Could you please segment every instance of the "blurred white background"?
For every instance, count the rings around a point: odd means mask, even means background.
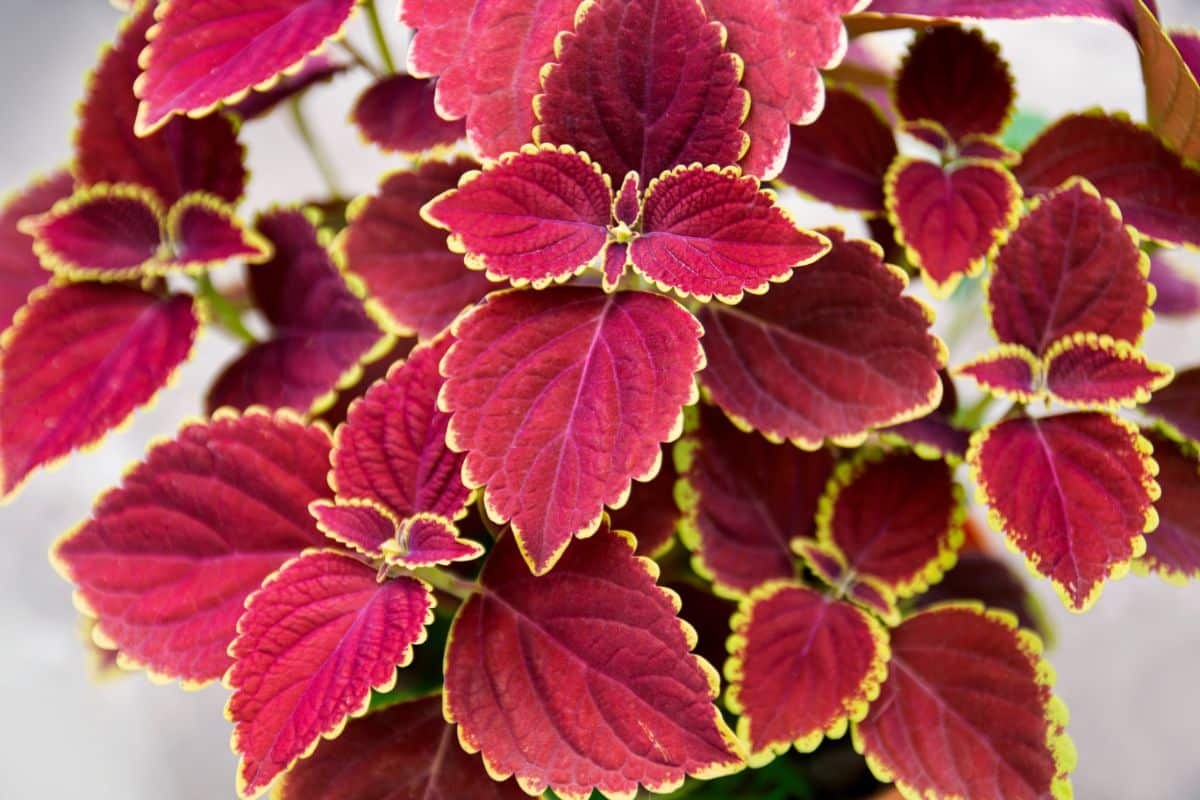
[[[138,674],[99,685],[89,680],[69,588],[52,570],[45,556],[52,540],[87,516],[94,495],[118,481],[122,467],[139,458],[151,437],[171,434],[184,418],[198,414],[206,384],[235,349],[217,333],[203,337],[195,357],[153,409],[137,414],[132,425],[96,450],[32,480],[14,503],[0,510],[0,610],[0,800],[86,797],[90,800],[214,800],[233,797],[235,761],[228,748],[229,726],[222,716],[225,691],[214,686],[193,694],[155,685]],[[1079,752],[1075,795],[1083,800],[1189,800],[1200,796],[1200,584],[1182,588],[1131,576],[1107,587],[1095,609],[1082,616],[1068,615],[1046,585],[1037,586],[1056,629],[1058,642],[1050,657],[1059,674],[1058,690],[1071,711],[1070,731]],[[100,45],[111,38],[121,16],[101,0],[4,0],[0,60],[0,190],[6,192],[68,160],[75,105]],[[1049,116],[1096,106],[1144,117],[1136,50],[1124,30],[1072,20],[985,25],[988,34],[1000,41],[1018,79],[1022,107]],[[253,175],[245,212],[320,191],[321,183],[283,114],[245,129]],[[316,91],[306,103],[319,136],[327,143],[348,192],[367,192],[390,163],[362,145],[344,120],[363,78],[352,74]],[[1146,342],[1150,357],[1180,365],[1200,362],[1200,322],[1156,326]],[[1175,25],[1200,25],[1198,0],[1160,0],[1164,19]],[[801,214],[805,223],[829,223],[831,214],[815,207]],[[960,363],[986,345],[982,337],[953,355]],[[903,37],[890,36],[888,44],[902,47]],[[380,5],[390,20],[392,1]],[[351,34],[366,42],[357,26]]]

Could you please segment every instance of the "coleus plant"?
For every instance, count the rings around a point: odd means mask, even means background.
[[[966,478],[993,529],[1078,612],[1129,569],[1183,581],[1200,575],[1200,371],[1153,363],[1139,347],[1154,314],[1195,314],[1200,285],[1175,264],[1172,248],[1200,248],[1200,38],[1163,28],[1144,0],[978,1],[963,0],[818,0],[797,6],[745,0],[406,0],[394,25],[416,29],[399,74],[375,3],[339,0],[227,3],[140,0],[88,79],[71,164],[18,192],[0,215],[0,491],[9,498],[31,474],[97,442],[165,387],[205,324],[242,339],[244,352],[213,379],[205,416],[155,445],[52,551],[109,662],[189,687],[224,680],[241,796],[391,800],[410,797],[633,796],[641,789],[716,797],[818,791],[815,765],[848,731],[854,752],[839,797],[893,782],[904,797],[1067,798],[1076,757],[1043,653],[1044,623],[1024,583],[970,518]],[[1141,47],[1149,126],[1098,109],[1066,115],[1026,143],[1007,136],[1015,86],[1000,50],[962,20],[1083,16],[1121,24]],[[238,216],[248,176],[238,131],[285,103],[297,114],[305,90],[357,68],[373,77],[348,114],[366,141],[408,162],[355,201],[333,196]],[[952,353],[931,331],[935,311],[909,289],[916,274],[952,314],[986,316],[997,345],[984,353]],[[862,215],[869,233],[801,228],[786,208],[791,189]],[[896,71],[871,55],[870,31],[918,28]],[[343,38],[352,15],[364,13],[379,46],[380,68]],[[244,286],[214,287],[212,268],[231,260],[247,265]],[[959,406],[956,381],[982,391],[976,404]]]

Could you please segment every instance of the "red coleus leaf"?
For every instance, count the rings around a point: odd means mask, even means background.
[[[351,112],[351,120],[366,140],[386,151],[407,154],[418,154],[436,147],[452,145],[465,135],[465,127],[461,121],[449,122],[438,116],[434,106],[435,82],[400,74],[384,77],[373,84],[359,96]]]
[[[961,488],[954,480],[952,468],[943,460],[925,460],[910,452],[896,451],[886,454],[876,451],[866,451],[839,466],[820,501],[816,527],[818,541],[843,555],[848,577],[862,576],[900,598],[916,595],[939,581],[946,570],[952,567],[964,539],[963,524],[965,513]]]
[[[1166,251],[1158,251],[1151,255],[1149,277],[1156,291],[1152,309],[1157,315],[1185,317],[1200,313],[1200,276],[1189,265],[1178,262],[1176,252]]]
[[[9,496],[35,468],[56,462],[75,450],[91,445],[123,422],[168,383],[175,370],[190,354],[199,323],[190,295],[162,297],[122,286],[80,284],[39,289],[0,340],[0,469],[0,496]]]
[[[305,508],[324,494],[330,439],[324,428],[305,425],[290,417],[254,412],[242,418],[224,411],[208,423],[187,423],[174,439],[154,446],[117,488],[100,497],[90,519],[56,543],[51,557],[64,577],[78,585],[77,602],[96,618],[96,639],[116,651],[121,665],[146,667],[152,676],[197,685],[221,677],[232,662],[227,652],[246,598],[270,574],[306,548],[327,544]]]
[[[830,253],[763,296],[749,297],[736,307],[708,305],[697,314],[704,328],[708,367],[701,375],[701,384],[710,398],[743,428],[755,428],[773,441],[788,440],[811,449],[827,438],[844,443],[860,442],[869,429],[917,417],[937,406],[942,394],[938,371],[945,358],[944,346],[928,332],[931,314],[919,301],[901,295],[908,281],[902,272],[883,263],[878,247],[869,242],[846,240],[839,230],[823,230],[833,247]]]
[[[748,3],[743,0],[703,0],[710,15],[724,24],[728,32],[728,48],[742,57],[745,63],[743,82],[753,101],[745,127],[752,144],[743,162],[745,171],[765,179],[774,177],[782,167],[788,151],[789,123],[808,124],[822,112],[823,85],[819,70],[836,66],[846,50],[846,33],[841,17],[865,5],[861,0],[819,0],[803,3]]]
[[[407,361],[393,366],[385,379],[376,383],[361,399],[352,404],[346,422],[336,432],[329,484],[340,499],[358,498],[376,501],[400,521],[424,511],[450,519],[461,517],[471,496],[460,475],[464,458],[446,447],[449,416],[437,408],[437,398],[443,382],[438,367],[454,340],[448,335],[415,348]]]
[[[34,250],[32,237],[19,231],[18,224],[23,218],[45,212],[58,201],[72,194],[73,179],[69,173],[61,171],[34,181],[7,199],[0,210],[0,331],[8,327],[17,311],[26,301],[32,291],[50,280],[51,273],[43,269]]]
[[[451,448],[468,452],[462,475],[468,487],[486,486],[484,500],[489,516],[499,524],[511,520],[515,540],[536,575],[551,569],[574,536],[587,537],[597,529],[604,505],[619,507],[628,499],[631,478],[647,482],[657,474],[662,459],[659,443],[675,439],[682,430],[681,407],[697,400],[693,374],[704,366],[699,323],[669,298],[640,292],[607,294],[593,287],[563,287],[541,292],[510,291],[492,294],[484,305],[459,318],[453,329],[458,341],[441,364],[446,379],[439,405],[453,414],[448,437]]]
[[[282,778],[274,794],[277,800],[502,800],[525,800],[528,796],[513,783],[497,783],[487,774],[479,757],[466,754],[456,741],[455,728],[444,721],[440,695],[400,703],[349,723],[336,740],[322,743],[314,755],[300,762]]]
[[[540,122],[534,132],[534,141],[568,145],[590,156],[615,178],[634,172],[650,180],[680,164],[731,165],[740,160],[750,141],[740,128],[750,106],[749,96],[739,85],[742,72],[741,59],[724,51],[725,33],[720,23],[710,22],[698,0],[594,0],[581,8],[574,31],[565,33],[556,42],[557,63],[549,65],[542,78],[543,93],[534,99],[534,110]]]
[[[455,187],[462,174],[479,166],[475,162],[462,158],[446,163],[427,161],[412,171],[395,172],[385,178],[377,194],[350,206],[348,225],[335,242],[335,251],[351,274],[363,282],[368,296],[366,309],[388,330],[399,335],[432,338],[462,310],[490,291],[491,284],[482,274],[465,268],[462,256],[447,251],[444,235],[421,218],[420,208],[436,196]]]
[[[947,604],[915,614],[891,632],[891,654],[887,678],[866,719],[854,726],[854,742],[880,780],[893,781],[907,797],[960,797],[975,800],[1023,800],[1070,796],[1069,774],[1075,766],[1075,751],[1065,731],[1067,709],[1051,692],[1052,671],[1042,658],[1042,645],[1035,635],[1016,628],[1014,617],[1004,612],[986,611],[977,604]]]
[[[814,751],[826,735],[840,739],[850,722],[862,720],[886,675],[889,652],[886,630],[867,613],[797,583],[779,581],[764,585],[743,602],[733,621],[733,635],[729,641],[730,660],[724,669],[731,683],[727,701],[731,711],[740,715],[739,736],[751,745],[751,766],[764,764],[793,745],[802,752]]]
[[[294,409],[311,415],[334,400],[334,391],[356,381],[361,363],[379,357],[392,344],[366,313],[360,300],[351,292],[323,246],[317,231],[300,210],[274,210],[258,217],[256,226],[273,248],[273,255],[268,262],[249,268],[248,283],[255,302],[273,328],[269,340],[254,345],[224,369],[208,393],[207,404],[210,409],[225,406],[244,408],[254,405]]]
[[[652,562],[635,556],[633,539],[610,531],[605,522],[594,536],[572,547],[549,574],[535,578],[526,568],[513,536],[500,539],[481,572],[481,590],[462,605],[454,622],[445,657],[446,719],[459,725],[459,740],[469,752],[481,751],[490,774],[498,778],[514,774],[520,786],[533,795],[551,787],[561,798],[587,798],[595,787],[609,796],[632,797],[639,784],[658,792],[672,791],[689,775],[706,779],[737,770],[741,764],[740,748],[713,703],[719,679],[711,666],[689,652],[696,641],[694,631],[677,617],[678,597],[656,586],[657,569]]]
[[[1028,403],[1038,396],[1043,378],[1043,361],[1022,345],[1002,344],[956,369],[954,373],[970,377],[983,389],[995,395],[1010,398],[1017,402]]]
[[[334,502],[322,500],[311,504],[310,510],[322,531],[333,539],[374,558],[385,558],[387,563],[411,569],[474,559],[482,555],[485,550],[477,543],[460,538],[452,521],[437,514],[423,511],[401,519],[376,501],[359,498],[345,499],[339,498]]]
[[[896,108],[904,119],[912,121],[933,121],[958,142],[971,135],[998,135],[1005,128],[1014,105],[1015,91],[1013,79],[998,47],[984,38],[980,32],[953,26],[934,27],[916,37],[902,64],[894,87]]]
[[[740,300],[743,292],[764,293],[770,282],[786,281],[794,268],[812,263],[829,251],[830,244],[824,236],[798,228],[785,211],[775,204],[774,193],[759,188],[758,178],[742,175],[737,167],[718,168],[694,166],[677,168],[649,183],[642,203],[642,234],[635,236],[629,246],[629,258],[635,267],[662,290],[673,289],[682,296],[690,294],[705,300],[715,296],[729,303]]]
[[[201,116],[223,101],[238,101],[252,88],[267,88],[279,75],[300,68],[304,59],[327,39],[339,33],[354,10],[355,0],[255,0],[250,3],[225,1],[202,4],[172,2],[161,5],[156,14],[158,22],[147,38],[149,43],[141,60],[145,70],[134,87],[141,101],[136,120],[136,131],[141,136],[158,129],[175,113]]]
[[[335,60],[328,55],[317,53],[306,58],[296,72],[285,76],[270,88],[262,91],[252,91],[244,99],[227,109],[244,122],[252,121],[264,117],[285,101],[298,97],[317,84],[329,82],[335,77],[349,69],[351,65]]]
[[[1172,369],[1166,365],[1148,361],[1143,353],[1127,342],[1093,334],[1075,334],[1056,343],[1050,348],[1045,359],[1044,378],[1047,392],[1056,399],[1077,407],[1102,409],[1122,406],[1131,407],[1148,402],[1151,394],[1169,383],[1173,375]]]
[[[955,566],[935,585],[915,598],[916,608],[924,608],[949,600],[972,600],[981,602],[988,608],[1008,611],[1015,615],[1021,626],[1037,633],[1044,639],[1048,639],[1050,632],[1043,612],[1034,595],[1030,592],[1024,575],[1016,572],[1001,558],[968,547],[959,553]]]
[[[625,505],[610,512],[612,529],[633,532],[638,541],[637,554],[655,558],[669,550],[682,514],[675,501],[674,492],[678,477],[672,457],[664,456],[659,473],[648,483],[634,482],[631,486],[630,497]]]
[[[1084,611],[1097,599],[1104,581],[1125,574],[1130,561],[1145,550],[1143,535],[1158,523],[1151,503],[1159,496],[1150,444],[1128,423],[1105,414],[1080,412],[1040,419],[1015,418],[985,428],[974,435],[968,458],[981,500],[988,502],[992,526],[1003,531],[1012,545],[1023,553],[1033,569],[1053,582],[1068,609]]]
[[[234,259],[256,264],[270,255],[269,243],[257,235],[245,229],[228,204],[212,195],[198,192],[186,195],[173,205],[167,214],[165,231],[170,257],[164,268],[195,272],[210,265]]]
[[[1160,524],[1146,540],[1146,552],[1134,565],[1135,570],[1142,572],[1154,572],[1169,580],[1181,582],[1186,580],[1200,578],[1200,514],[1196,513],[1200,505],[1200,456],[1193,447],[1179,444],[1159,432],[1150,430],[1142,432],[1154,447],[1154,458],[1160,469],[1156,477],[1163,493],[1155,505]]]
[[[1079,176],[1091,182],[1100,193],[1118,204],[1127,223],[1146,236],[1165,243],[1200,246],[1200,171],[1186,164],[1151,132],[1122,116],[1107,116],[1099,111],[1065,117],[1043,132],[1028,146],[1014,172],[1027,194],[1032,196],[1048,192],[1073,176]]]
[[[959,161],[946,168],[927,161],[902,158],[895,161],[886,178],[886,201],[889,217],[895,226],[897,238],[905,247],[910,261],[921,269],[927,284],[936,296],[948,296],[963,277],[978,274],[1020,214],[1021,189],[1006,168],[996,162],[971,159]]]
[[[1088,332],[1137,343],[1149,319],[1150,289],[1147,282],[1148,260],[1123,224],[1116,206],[1105,202],[1087,182],[1073,181],[1038,201],[998,252],[987,290],[989,316],[1000,342],[1019,344],[1041,357],[1054,342],[1071,333]]]
[[[1174,435],[1200,443],[1200,367],[1193,367],[1177,373],[1173,381],[1164,389],[1156,394],[1146,407],[1146,411],[1166,423]]]
[[[206,191],[232,204],[243,194],[246,180],[242,146],[238,143],[233,122],[217,113],[200,120],[176,119],[151,136],[139,137],[134,132],[138,101],[134,94],[134,83],[140,71],[138,60],[155,15],[155,2],[145,2],[124,22],[114,46],[103,54],[91,79],[80,112],[80,124],[75,137],[75,174],[81,183],[133,183],[154,191],[164,206],[169,206],[188,192]],[[189,3],[171,3],[173,13],[191,14]],[[195,52],[187,48],[174,51],[180,55]],[[229,2],[208,5],[227,7]]]
[[[425,583],[406,577],[377,582],[375,570],[351,556],[331,551],[310,551],[280,567],[249,599],[229,651],[235,662],[225,679],[233,691],[226,713],[234,724],[233,749],[242,758],[237,777],[240,796],[256,797],[291,764],[314,749],[322,737],[332,738],[341,732],[348,718],[366,713],[372,690],[388,691],[396,681],[396,667],[410,663],[413,645],[422,642],[433,616],[434,597]]]
[[[884,176],[899,152],[889,122],[876,104],[850,89],[830,87],[827,92],[824,109],[816,120],[808,125],[792,127],[787,160],[779,176],[781,181],[818,200],[828,202],[838,207],[871,214],[882,214],[884,210]]]
[[[586,156],[566,147],[545,146],[526,146],[484,167],[483,171],[465,173],[456,189],[447,191],[424,206],[420,213],[429,223],[452,231],[447,243],[453,252],[465,252],[467,266],[485,271],[490,280],[510,280],[516,286],[531,284],[538,289],[581,273],[605,245],[613,200],[609,178]]]
[[[1154,0],[1124,0],[1131,8],[1139,49],[1146,94],[1147,117],[1153,130],[1173,149],[1193,163],[1200,158],[1200,85],[1197,81],[1194,52],[1173,39],[1159,24]]]
[[[681,476],[676,489],[677,501],[685,514],[680,526],[681,539],[695,555],[693,562],[696,572],[712,580],[719,595],[740,596],[768,581],[793,577],[794,567],[788,543],[794,537],[810,537],[814,534],[817,503],[835,464],[828,449],[807,453],[787,445],[772,444],[757,434],[740,432],[717,409],[701,406],[699,427],[676,446],[676,458]]]

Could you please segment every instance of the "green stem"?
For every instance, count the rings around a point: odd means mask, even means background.
[[[391,55],[374,0],[366,0],[364,5],[372,35],[381,58],[389,75],[397,72],[394,60]]]
[[[981,426],[984,417],[996,398],[992,394],[985,392],[975,404],[960,411],[956,422],[958,426],[964,429],[973,431]]]
[[[460,578],[446,571],[433,567],[427,567],[412,570],[413,576],[448,594],[464,601],[478,591],[479,587],[477,583]]]
[[[338,46],[346,52],[356,64],[365,70],[375,79],[379,79],[382,75],[377,67],[373,64],[347,39],[338,40]]]
[[[343,196],[339,186],[336,174],[326,154],[315,137],[302,110],[300,98],[294,98],[288,102],[292,119],[297,131],[310,155],[329,192],[335,199],[339,199]]]
[[[236,307],[223,295],[216,289],[207,273],[202,273],[195,278],[197,293],[211,311],[214,321],[222,328],[230,334],[248,344],[253,344],[257,342],[256,337],[246,328]]]

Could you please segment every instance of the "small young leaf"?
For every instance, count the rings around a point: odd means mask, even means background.
[[[799,228],[776,203],[772,192],[760,189],[757,178],[742,175],[737,167],[718,168],[694,166],[677,168],[653,180],[648,186],[642,204],[643,232],[629,244],[629,257],[635,268],[661,288],[707,300],[714,296],[727,302],[738,302],[745,291],[756,295],[766,291],[770,282],[785,282],[795,268],[810,264],[829,251],[830,245],[824,236]]]
[[[813,450],[827,437],[839,443],[861,442],[869,429],[919,417],[936,406],[942,394],[938,371],[946,358],[942,343],[928,332],[932,314],[918,301],[901,295],[908,282],[902,272],[883,263],[877,245],[846,239],[839,230],[822,230],[834,247],[830,253],[763,296],[748,297],[737,307],[710,304],[697,313],[706,333],[704,343],[709,365],[699,378],[708,396],[742,428],[754,428],[773,441],[788,440]]]
[[[354,278],[362,281],[367,291],[367,310],[388,330],[398,335],[432,339],[464,308],[482,298],[493,286],[484,275],[465,267],[463,256],[447,251],[444,234],[421,218],[420,208],[440,194],[454,188],[463,174],[479,166],[465,157],[449,162],[427,161],[414,170],[394,172],[384,179],[377,194],[351,204],[348,225],[335,242],[334,250]]]
[[[569,148],[537,147],[530,145],[485,166],[482,172],[465,173],[457,188],[446,192],[424,205],[420,213],[427,222],[452,232],[448,240],[451,251],[465,253],[468,267],[485,271],[490,280],[508,280],[517,286],[531,284],[536,288],[562,282],[582,272],[599,253],[607,240],[613,195],[608,177],[584,154],[578,154]]]
[[[1163,491],[1155,506],[1160,522],[1158,527],[1146,540],[1146,553],[1133,565],[1139,572],[1154,572],[1169,580],[1180,582],[1200,578],[1200,514],[1196,513],[1200,505],[1200,457],[1192,447],[1180,445],[1162,434],[1151,430],[1142,432],[1154,447],[1154,458],[1160,469],[1156,479]]]
[[[1049,192],[1073,176],[1079,176],[1091,182],[1101,194],[1117,203],[1126,222],[1147,237],[1170,244],[1200,247],[1200,171],[1184,163],[1180,156],[1167,149],[1152,132],[1123,117],[1093,112],[1066,116],[1038,136],[1027,148],[1014,172],[1027,194],[1033,196]]]
[[[213,265],[236,259],[255,265],[271,256],[270,242],[245,229],[229,204],[211,194],[195,191],[184,196],[171,207],[166,218],[165,235],[170,254],[161,267],[162,272],[180,270],[194,273]]]
[[[954,369],[955,373],[972,378],[984,390],[994,395],[1009,398],[1017,402],[1026,403],[1038,396],[1043,378],[1043,361],[1020,344],[1001,344],[971,361]]]
[[[963,277],[977,275],[1020,213],[1021,190],[1006,168],[994,162],[978,160],[962,160],[946,168],[926,161],[903,158],[896,161],[888,173],[886,184],[886,201],[889,217],[895,226],[898,240],[905,245],[911,262],[922,269],[923,276],[936,297],[949,296]]]
[[[220,0],[199,5],[174,1],[163,6],[156,15],[158,21],[141,61],[145,70],[134,87],[141,102],[134,127],[140,136],[159,129],[174,113],[200,116],[223,101],[239,101],[251,88],[266,88],[283,73],[300,68],[305,57],[340,32],[356,7],[355,0],[257,0],[236,2]],[[145,3],[146,9],[154,9],[154,3]]]
[[[322,428],[304,425],[295,419],[256,412],[240,417],[224,411],[210,422],[186,424],[174,439],[151,448],[144,460],[125,476],[121,486],[100,497],[90,519],[55,543],[51,559],[65,578],[78,585],[77,602],[96,618],[97,638],[116,651],[121,665],[145,667],[157,679],[178,679],[192,687],[221,677],[232,662],[226,651],[235,634],[246,596],[258,588],[265,577],[305,549],[327,544],[305,508],[324,494],[330,439]]]
[[[1013,79],[997,45],[987,40],[980,32],[949,25],[930,29],[917,36],[900,68],[895,87],[895,102],[900,115],[908,121],[936,121],[956,142],[972,135],[998,135],[1003,131],[1013,110],[1015,91]]]
[[[249,799],[262,793],[273,779],[315,748],[322,737],[334,738],[350,718],[367,712],[371,690],[386,691],[396,682],[396,668],[412,661],[412,647],[426,639],[425,626],[432,622],[434,600],[428,586],[410,577],[378,581],[373,569],[351,556],[329,551],[308,551],[273,573],[248,600],[229,653],[236,660],[225,678],[233,693],[227,704],[227,715],[234,724],[233,749],[241,758],[238,773],[238,795]]]
[[[398,74],[385,77],[374,83],[359,96],[351,112],[351,120],[365,139],[385,151],[406,154],[419,154],[439,146],[451,146],[465,135],[465,127],[461,121],[449,122],[439,117],[434,106],[435,82]]]
[[[7,499],[34,469],[56,462],[73,451],[95,443],[153,398],[190,354],[199,323],[190,295],[160,296],[118,285],[78,284],[38,289],[0,341],[0,497]]]
[[[1014,618],[1003,612],[985,611],[977,604],[947,604],[915,614],[891,632],[891,654],[887,678],[866,719],[854,726],[854,743],[880,780],[894,781],[906,797],[959,797],[969,800],[1026,800],[1072,796],[1068,776],[1075,766],[1075,751],[1065,731],[1067,709],[1051,692],[1052,672],[1042,659],[1042,644],[1033,634],[1016,629]]]
[[[301,761],[282,778],[274,796],[278,800],[470,800],[527,800],[528,796],[513,783],[497,783],[487,773],[479,757],[466,754],[458,744],[454,727],[443,720],[441,695],[403,702],[351,722],[336,740],[320,743],[314,755]]]
[[[43,268],[34,250],[33,237],[19,230],[18,223],[24,218],[46,212],[58,201],[71,195],[74,181],[67,171],[58,171],[47,177],[35,180],[6,200],[0,210],[0,332],[8,327],[17,311],[26,301],[33,290],[49,281],[51,273]]]
[[[987,292],[989,315],[999,341],[1019,344],[1041,357],[1054,342],[1075,332],[1096,333],[1137,344],[1148,321],[1150,290],[1147,279],[1148,260],[1124,225],[1115,206],[1103,200],[1090,184],[1075,179],[1037,202],[997,254]]]
[[[1150,445],[1131,424],[1105,414],[1079,412],[1040,419],[1014,418],[985,428],[974,435],[968,458],[981,500],[988,502],[992,526],[1003,531],[1011,544],[1023,553],[1034,570],[1051,580],[1070,611],[1085,611],[1096,600],[1105,581],[1124,575],[1131,560],[1145,552],[1143,534],[1154,529],[1157,519],[1152,504],[1159,497]]]
[[[741,432],[716,409],[706,405],[700,408],[700,427],[676,445],[676,459],[682,472],[675,496],[685,515],[680,528],[682,541],[695,555],[693,563],[696,572],[713,580],[719,594],[741,596],[768,580],[792,578],[795,569],[788,544],[795,537],[810,537],[814,534],[817,503],[834,466],[833,455],[824,449],[809,453],[787,445],[772,444],[758,434]]]
[[[248,268],[248,283],[255,302],[273,328],[270,339],[251,346],[243,355],[227,366],[210,389],[207,400],[210,409],[228,405],[239,409],[261,404],[269,408],[290,408],[310,415],[334,399],[333,391],[356,378],[360,363],[378,355],[390,342],[366,313],[360,300],[352,293],[322,245],[317,231],[300,210],[275,210],[259,216],[256,227],[274,248],[270,261]]]
[[[660,793],[676,789],[687,775],[709,778],[735,771],[742,765],[738,745],[713,703],[719,681],[713,668],[689,652],[696,641],[694,631],[679,619],[677,596],[657,587],[654,563],[635,557],[633,539],[611,532],[604,522],[594,536],[571,547],[550,573],[536,578],[528,570],[512,536],[502,538],[491,553],[481,576],[482,590],[465,601],[455,618],[446,652],[445,708],[448,721],[459,724],[459,740],[469,752],[481,751],[489,773],[498,778],[515,774],[519,785],[532,795],[552,787],[560,796],[584,798],[595,788],[610,796],[632,797],[639,784]]]
[[[1061,402],[1081,408],[1110,409],[1122,406],[1130,407],[1148,402],[1151,394],[1169,383],[1173,375],[1172,369],[1166,365],[1148,361],[1144,354],[1127,342],[1114,340],[1110,337],[1084,334],[1075,334],[1052,345],[1046,356],[1045,381],[1048,393]]]
[[[310,505],[309,509],[326,535],[372,558],[385,558],[388,563],[411,569],[474,559],[484,554],[483,548],[474,542],[460,538],[452,521],[437,514],[422,512],[401,519],[375,501],[361,498],[337,498],[336,502],[321,500]]]
[[[80,124],[76,133],[74,173],[81,184],[112,183],[132,183],[154,191],[163,205],[168,207],[188,192],[205,191],[233,204],[242,196],[246,181],[243,147],[238,143],[233,123],[222,114],[213,114],[201,119],[175,119],[151,136],[140,137],[133,132],[138,103],[133,87],[140,70],[138,59],[155,16],[156,2],[142,2],[134,14],[125,20],[114,46],[104,52],[90,79],[80,113]],[[189,14],[189,4],[172,2],[175,13]]]
[[[454,341],[447,335],[414,349],[406,362],[397,364],[359,400],[351,406],[346,423],[337,429],[329,483],[339,498],[359,498],[373,500],[401,521],[423,511],[451,519],[462,516],[471,495],[460,476],[464,458],[446,447],[449,415],[437,409],[437,398],[443,382],[437,367]]]
[[[563,34],[556,43],[557,62],[548,66],[542,79],[544,92],[533,100],[540,123],[534,132],[534,141],[567,145],[586,153],[616,179],[633,171],[649,180],[681,164],[731,165],[740,160],[750,142],[741,127],[750,105],[746,91],[740,87],[741,60],[724,49],[725,30],[717,23],[708,21],[702,5],[694,0],[594,0],[582,8],[574,31]]]
[[[489,516],[499,524],[511,520],[514,535],[533,572],[543,574],[553,566],[574,536],[587,537],[598,528],[604,506],[621,506],[628,498],[631,478],[648,482],[660,469],[662,442],[673,440],[682,430],[681,408],[697,399],[693,374],[704,366],[699,323],[671,299],[643,292],[606,293],[592,287],[562,287],[542,292],[508,291],[491,294],[485,304],[459,319],[453,331],[459,339],[441,365],[447,379],[438,402],[453,415],[448,438],[451,447],[468,453],[462,476],[470,488],[486,486],[484,498]]]
[[[887,672],[888,648],[887,635],[882,626],[864,611],[793,582],[777,582],[762,586],[744,601],[734,619],[726,673],[731,682],[728,698],[730,710],[741,715],[738,735],[751,745],[751,766],[761,766],[793,745],[801,752],[814,751],[824,737],[841,738],[849,722],[863,719]]]
[[[779,180],[818,200],[830,203],[838,207],[871,214],[882,214],[884,210],[884,176],[898,154],[895,138],[886,117],[873,102],[848,89],[832,87],[827,90],[825,106],[819,117],[809,125],[793,126],[787,160],[779,176]]]

